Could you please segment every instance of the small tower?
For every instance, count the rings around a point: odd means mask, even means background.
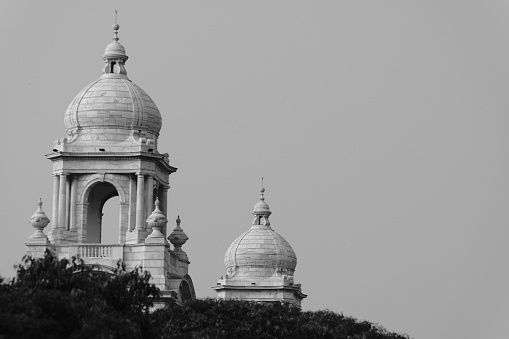
[[[308,297],[301,292],[301,285],[294,283],[294,275],[297,262],[296,254],[288,242],[271,228],[269,218],[271,212],[268,205],[265,201],[264,194],[265,190],[262,186],[260,200],[255,206],[253,211],[254,219],[253,224],[250,229],[239,236],[230,246],[226,252],[224,259],[226,274],[220,277],[215,288],[218,299],[232,299],[273,302],[277,301],[288,302],[300,307],[302,299]]]
[[[169,163],[169,155],[158,151],[158,138],[162,125],[161,113],[154,102],[147,93],[128,78],[125,66],[128,59],[125,49],[119,42],[118,33],[119,25],[114,23],[112,42],[106,47],[103,57],[104,64],[101,77],[83,88],[71,102],[65,113],[64,121],[67,137],[55,141],[53,152],[45,156],[53,163],[53,194],[52,227],[48,234],[51,248],[61,257],[80,256],[88,264],[94,264],[106,270],[113,269],[121,258],[129,270],[138,265],[151,272],[153,278],[152,282],[163,291],[163,295],[181,299],[179,289],[188,288],[187,298],[195,298],[191,279],[187,273],[189,262],[172,251],[166,237],[167,192],[170,187],[169,176],[178,170]],[[118,224],[103,224],[102,211],[106,200],[119,196]],[[104,243],[101,234],[105,227],[116,229],[118,235],[116,243]],[[37,231],[27,242],[27,253],[34,253],[36,239],[38,244],[43,242],[42,232]],[[42,230],[42,224],[33,223],[34,227]]]

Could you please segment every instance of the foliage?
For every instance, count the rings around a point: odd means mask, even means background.
[[[207,299],[191,301],[182,306],[175,304],[155,312],[150,319],[153,323],[154,333],[158,338],[298,338],[324,338],[379,339],[390,338],[401,339],[407,338],[409,336],[388,332],[383,327],[365,321],[361,321],[327,310],[314,312],[310,311],[304,312],[294,306],[284,303],[260,303],[244,301],[229,301]]]
[[[159,295],[158,289],[153,285],[149,284],[150,274],[138,268],[130,272],[125,272],[125,266],[120,263],[111,274],[97,271],[95,267],[85,265],[83,261],[74,257],[70,261],[66,259],[60,260],[47,250],[43,258],[36,259],[24,256],[22,264],[18,265],[16,278],[10,283],[0,285],[0,335],[5,335],[10,338],[108,338],[119,337],[130,338],[151,337],[148,309],[153,305],[153,299]]]
[[[154,298],[159,297],[159,290],[149,282],[150,274],[138,268],[130,272],[125,272],[125,267],[121,262],[111,274],[100,272],[77,258],[60,260],[47,250],[44,257],[37,259],[25,257],[17,269],[17,277],[10,282],[4,282],[0,277],[0,338],[212,338],[300,338],[403,339],[409,336],[388,332],[381,326],[328,311],[305,312],[286,303],[261,303],[242,301],[193,300],[182,305],[173,304],[149,314]]]

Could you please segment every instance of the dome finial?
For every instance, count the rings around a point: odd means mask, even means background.
[[[119,26],[117,22],[117,18],[118,10],[115,10],[115,22],[113,26],[112,27],[114,31],[114,35],[112,39],[113,41],[117,41],[119,40],[118,36],[118,32]]]
[[[270,226],[270,222],[269,222],[268,218],[272,212],[270,211],[269,207],[265,201],[264,195],[265,189],[263,186],[263,180],[264,178],[262,176],[262,186],[260,189],[261,197],[260,195],[260,200],[255,206],[253,211],[253,215],[255,215],[255,218],[253,222],[253,225],[261,225]]]
[[[265,191],[263,183],[264,178],[262,176],[261,178],[261,186],[260,191],[261,195],[260,200],[263,201],[264,201],[264,193]]]
[[[113,36],[112,41],[106,48],[104,53],[103,58],[106,64],[103,70],[103,74],[118,74],[127,75],[124,65],[128,58],[126,54],[125,49],[118,41],[119,39],[118,35],[119,25],[117,22],[117,15],[118,11],[115,9],[115,22],[112,26],[113,32]]]

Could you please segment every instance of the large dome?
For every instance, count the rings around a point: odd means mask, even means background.
[[[125,74],[105,74],[91,84],[82,89],[70,104],[65,114],[64,121],[67,131],[75,129],[109,129],[144,130],[157,137],[161,128],[162,122],[161,115],[156,105],[146,92],[128,79]]]
[[[69,139],[73,139],[73,136],[78,136],[81,142],[97,142],[106,143],[111,142],[118,143],[134,135],[148,139],[157,140],[162,124],[161,114],[154,102],[147,93],[128,78],[125,64],[128,59],[124,48],[118,41],[118,24],[113,25],[114,35],[111,43],[106,47],[103,57],[105,64],[102,77],[83,88],[71,102],[65,114],[64,121]]]

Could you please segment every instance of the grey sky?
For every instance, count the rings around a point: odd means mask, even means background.
[[[288,240],[298,255],[296,277],[309,297],[303,301],[303,309],[328,309],[382,324],[390,330],[405,332],[416,338],[509,338],[508,268],[509,144],[509,3],[505,1],[157,1],[145,2],[4,1],[0,6],[2,142],[4,152],[1,208],[3,235],[0,239],[0,275],[13,276],[12,266],[24,254],[24,242],[33,231],[28,223],[40,196],[51,220],[51,163],[43,157],[52,150],[53,140],[66,136],[62,118],[69,103],[81,89],[101,75],[102,54],[111,37],[115,9],[119,8],[120,40],[130,58],[126,65],[129,77],[152,97],[164,117],[158,150],[169,153],[171,164],[180,169],[170,177],[169,210],[170,228],[178,213],[190,239],[184,247],[191,260],[190,272],[199,297],[215,296],[210,288],[224,271],[223,256],[230,243],[251,225],[253,205],[257,202],[261,176],[265,176],[266,200],[272,209],[271,226]]]

